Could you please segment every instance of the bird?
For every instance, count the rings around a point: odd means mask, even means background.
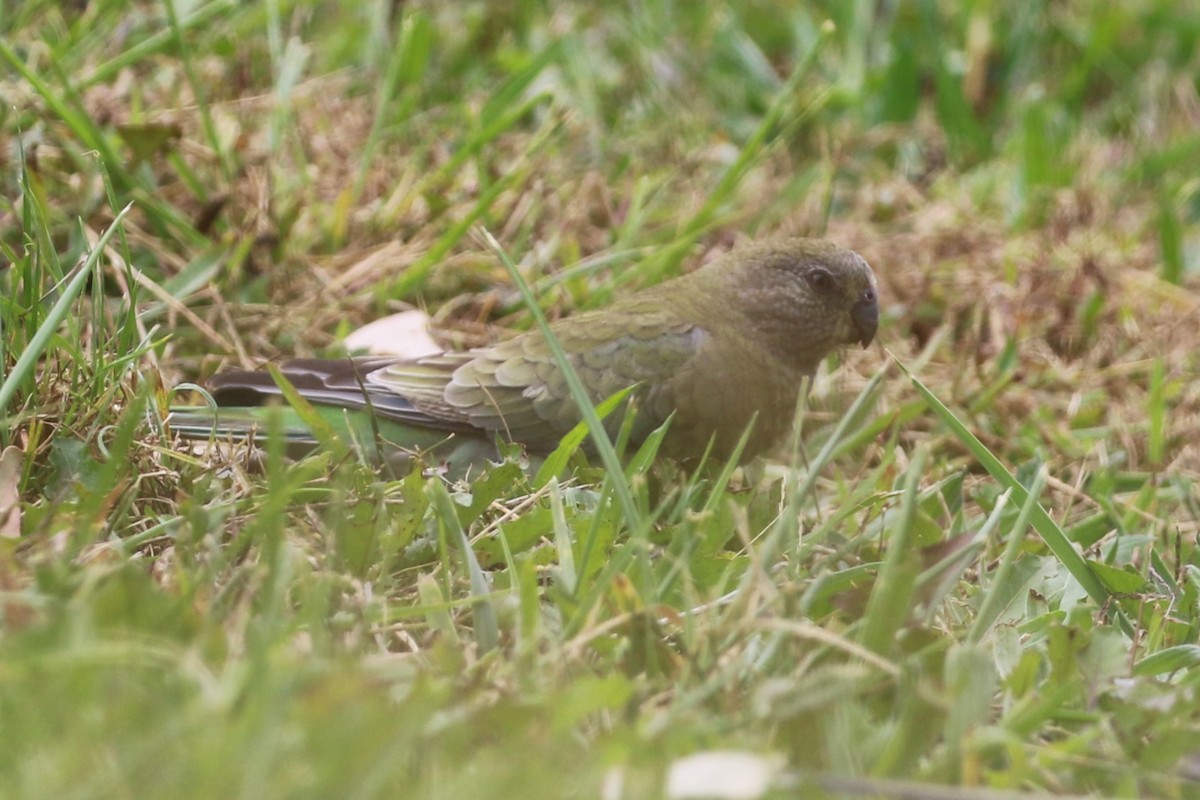
[[[695,271],[616,299],[610,306],[557,319],[549,326],[594,405],[627,389],[627,408],[634,408],[628,439],[635,447],[666,422],[659,453],[688,466],[707,458],[750,460],[777,444],[791,427],[804,378],[812,376],[826,356],[846,345],[872,343],[879,325],[878,289],[871,266],[857,253],[820,238],[779,238],[743,245]],[[377,460],[470,461],[495,456],[497,441],[519,444],[531,455],[546,455],[582,418],[543,332],[535,328],[487,346],[412,359],[389,356],[359,356],[336,359],[297,359],[283,362],[278,370],[338,433],[367,448]],[[216,406],[173,409],[167,424],[184,439],[209,439],[215,436],[266,438],[268,405],[284,393],[268,371],[231,370],[215,374],[206,385]],[[288,441],[308,448],[318,443],[311,430],[293,414],[276,424]],[[604,420],[610,435],[617,434],[624,411]]]

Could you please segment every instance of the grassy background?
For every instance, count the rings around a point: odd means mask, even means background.
[[[1000,791],[1200,797],[1200,720],[1194,696],[1200,653],[1200,444],[1200,7],[1174,1],[1070,2],[570,3],[51,2],[0,3],[0,541],[0,797],[660,797],[691,755],[726,748],[757,754],[770,796],[931,796],[940,783],[989,797]],[[370,319],[417,304],[431,309],[447,347],[472,346],[532,320],[502,265],[473,232],[484,228],[502,244],[550,317],[589,307],[706,262],[742,239],[787,232],[828,237],[862,252],[878,272],[885,309],[879,347],[833,359],[816,378],[797,447],[766,466],[688,481],[631,464],[625,476],[582,465],[523,473],[519,455],[462,485],[420,475],[386,475],[332,451],[289,462],[277,452],[196,452],[172,440],[162,422],[174,386],[228,366],[337,350],[338,338]]]

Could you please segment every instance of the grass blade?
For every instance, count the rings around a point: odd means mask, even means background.
[[[593,443],[603,464],[631,531],[636,532],[641,529],[641,516],[638,511],[629,485],[613,444],[573,365],[555,336],[531,289],[512,260],[490,233],[483,230],[482,235],[486,243],[501,260],[521,295],[523,300],[545,339],[558,367],[565,379],[571,395],[588,427]]]
[[[892,354],[892,359],[908,378],[940,419],[968,449],[993,478],[1012,491],[1014,501],[1024,506],[1028,501],[1029,493],[995,455],[914,375]],[[1040,504],[1034,503],[1030,512],[1033,526],[1053,553],[1097,605],[1104,607],[1109,599],[1109,593],[1068,539],[1060,526],[1054,521]]]
[[[16,393],[17,389],[32,372],[35,365],[75,301],[81,294],[98,267],[101,255],[132,205],[128,205],[119,212],[92,249],[84,263],[70,280],[8,375],[0,386],[0,414],[6,414],[6,410]],[[9,417],[5,416],[0,420],[7,427]]]
[[[448,527],[462,553],[468,573],[471,588],[475,635],[480,655],[496,649],[499,643],[499,630],[496,612],[491,599],[491,589],[487,578],[481,568],[459,519],[453,502],[443,483],[433,480],[429,485],[431,500],[443,525]]]

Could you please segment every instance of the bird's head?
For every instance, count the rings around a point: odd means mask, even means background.
[[[879,319],[878,295],[874,276],[868,263],[856,253],[823,240],[794,238],[755,245],[736,255],[734,291],[753,328],[780,357],[806,371],[812,370],[832,350],[847,344],[869,345],[875,336]]]

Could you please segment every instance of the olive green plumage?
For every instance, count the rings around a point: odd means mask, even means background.
[[[558,320],[550,326],[595,404],[632,385],[637,405],[632,441],[638,442],[673,414],[662,452],[685,461],[700,457],[711,443],[714,457],[728,457],[753,420],[742,460],[755,456],[779,440],[790,426],[803,376],[811,375],[825,356],[842,345],[871,343],[879,320],[874,276],[866,262],[855,253],[819,239],[787,239],[743,247],[694,272],[617,300],[611,306]],[[398,448],[424,450],[442,435],[493,442],[496,437],[516,442],[536,453],[548,452],[581,418],[544,336],[536,329],[487,347],[411,360],[381,357],[287,362],[281,369],[302,395],[315,405],[370,410]],[[281,392],[267,373],[236,371],[218,374],[208,384],[219,406],[254,406]],[[185,435],[207,438],[214,429],[247,432],[254,412],[220,412],[214,425],[211,412],[188,408],[175,415],[175,428]]]

